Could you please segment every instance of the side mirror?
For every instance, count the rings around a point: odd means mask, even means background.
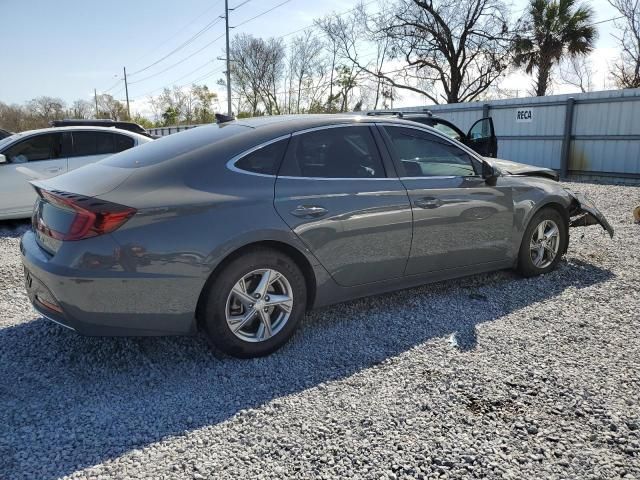
[[[482,176],[485,180],[489,181],[490,180],[495,180],[500,174],[500,172],[490,163],[486,161],[484,161],[482,165]]]
[[[1,154],[0,155],[0,164],[4,164],[9,162],[8,161],[5,155]]]

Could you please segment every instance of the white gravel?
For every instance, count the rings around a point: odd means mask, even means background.
[[[481,275],[338,305],[310,314],[289,346],[267,358],[248,361],[214,358],[200,338],[85,338],[41,319],[31,308],[23,291],[18,242],[25,225],[0,225],[0,479],[101,478],[306,478],[451,478],[640,479],[640,225],[633,225],[632,207],[640,203],[640,187],[572,184],[572,188],[589,194],[617,230],[613,241],[598,227],[574,230],[568,254],[556,273],[525,280],[509,272]]]

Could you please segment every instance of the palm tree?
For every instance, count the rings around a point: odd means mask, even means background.
[[[576,0],[531,0],[530,6],[522,24],[521,30],[528,33],[517,34],[515,38],[515,53],[514,62],[517,67],[524,67],[528,74],[536,73],[535,90],[537,96],[544,96],[549,85],[553,66],[558,63],[566,56],[573,58],[586,55],[592,51],[597,35],[597,31],[593,24],[593,10],[588,6],[584,5],[576,6]]]

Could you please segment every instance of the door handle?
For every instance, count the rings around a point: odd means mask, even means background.
[[[308,217],[317,218],[325,215],[328,211],[324,207],[318,206],[298,205],[295,209],[290,212],[294,216],[303,218]]]
[[[414,205],[420,208],[427,209],[432,209],[437,208],[442,205],[442,201],[440,199],[429,197],[426,197],[418,199],[414,202]]]
[[[58,172],[62,170],[60,167],[51,167],[46,169],[47,172],[54,173]]]

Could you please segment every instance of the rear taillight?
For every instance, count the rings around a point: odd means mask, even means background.
[[[90,197],[58,191],[48,191],[37,187],[38,193],[42,199],[43,205],[36,208],[33,221],[34,228],[40,232],[57,240],[72,241],[84,239],[112,232],[117,229],[136,213],[135,209],[118,204]],[[52,207],[59,212],[66,218],[59,218],[60,215],[45,213]]]

